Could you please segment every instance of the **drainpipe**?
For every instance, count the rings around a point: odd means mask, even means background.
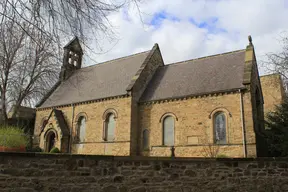
[[[69,149],[69,153],[72,153],[72,138],[73,126],[74,122],[73,124],[74,120],[74,114],[75,108],[74,104],[71,104],[72,108],[72,114],[71,125],[70,134]]]
[[[239,89],[240,97],[240,103],[241,119],[242,135],[243,147],[243,151],[245,159],[247,156],[246,138],[245,124],[244,117],[244,110],[243,101],[243,97],[241,89]]]

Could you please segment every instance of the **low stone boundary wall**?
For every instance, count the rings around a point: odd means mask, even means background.
[[[35,191],[88,192],[92,191],[115,192],[196,192],[204,191],[211,192],[236,192],[277,191],[281,192],[288,191],[288,158],[226,159],[184,158],[129,157],[97,156],[87,155],[52,154],[35,153],[0,153],[0,191],[17,191],[29,192]]]

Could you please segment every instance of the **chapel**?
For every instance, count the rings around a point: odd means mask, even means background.
[[[215,55],[169,64],[164,63],[159,46],[155,44],[151,50],[112,60],[86,67],[82,67],[83,50],[77,36],[64,47],[64,55],[59,80],[41,101],[37,104],[34,134],[34,145],[39,146],[48,153],[53,147],[58,147],[62,153],[125,156],[165,156],[188,157],[215,157],[219,156],[234,157],[253,157],[266,155],[265,142],[262,136],[264,130],[263,87],[261,87],[254,47],[249,35],[249,44],[243,49]]]

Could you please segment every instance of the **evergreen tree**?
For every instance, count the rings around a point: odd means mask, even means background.
[[[276,110],[274,112],[270,112],[267,114],[266,129],[266,137],[268,144],[269,156],[280,157],[278,156],[285,157],[283,156],[288,156],[288,98],[286,97],[281,105],[277,106],[276,105]]]

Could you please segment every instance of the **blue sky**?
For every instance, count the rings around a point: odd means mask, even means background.
[[[133,5],[123,8],[120,12],[111,14],[109,20],[113,29],[115,38],[106,38],[104,34],[98,38],[100,47],[95,51],[101,53],[92,55],[94,63],[116,58],[151,49],[155,42],[159,44],[165,63],[170,63],[235,50],[244,49],[248,43],[247,35],[252,35],[253,41],[256,51],[258,63],[265,59],[265,54],[271,52],[277,52],[281,50],[281,45],[278,39],[288,30],[288,22],[283,18],[288,18],[288,0],[238,0],[150,0],[140,4],[140,16],[137,8]],[[267,73],[262,67],[260,70],[261,74]]]
[[[148,24],[149,25],[151,25],[155,27],[156,28],[160,27],[163,21],[165,20],[169,20],[175,22],[180,22],[181,20],[175,16],[172,15],[166,12],[164,11],[166,10],[161,10],[163,11],[156,12],[150,20]]]
[[[205,20],[200,21],[196,22],[195,19],[191,17],[189,20],[191,23],[195,25],[199,28],[207,29],[207,33],[213,33],[215,34],[220,33],[224,33],[228,31],[223,28],[217,27],[217,23],[219,19],[216,17],[212,17]]]
[[[215,34],[223,32],[227,32],[225,29],[217,27],[218,18],[216,17],[207,18],[206,20],[198,21],[197,21],[192,17],[187,19],[189,20],[188,21],[199,28],[207,29],[208,33],[215,33]],[[168,13],[164,10],[161,10],[161,11],[154,13],[153,17],[151,18],[147,24],[152,26],[156,29],[160,27],[165,20],[168,20],[174,22],[180,22],[184,20],[182,20],[176,16]]]

